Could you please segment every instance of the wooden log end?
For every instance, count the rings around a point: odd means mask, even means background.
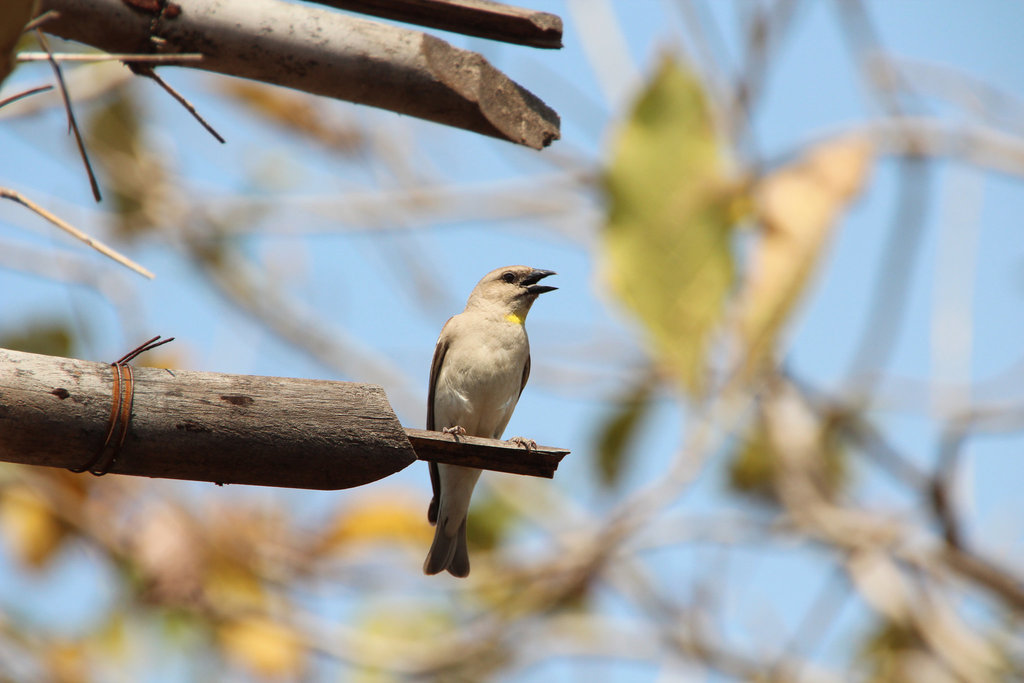
[[[475,109],[474,113],[479,119],[476,130],[481,133],[540,150],[560,138],[560,118],[557,112],[528,90],[509,78],[477,53],[456,48],[444,41],[424,34],[421,51],[429,66],[432,76],[456,93]]]

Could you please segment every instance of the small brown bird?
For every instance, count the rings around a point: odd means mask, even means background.
[[[448,320],[441,332],[436,346],[430,373],[426,429],[500,439],[530,375],[530,349],[524,323],[531,306],[539,295],[558,288],[537,283],[555,272],[523,266],[510,266],[492,271],[481,279],[470,295],[464,311]],[[482,470],[459,466],[429,463],[433,495],[427,518],[436,528],[434,539],[424,564],[425,574],[435,574],[445,570],[457,577],[466,577],[470,570],[466,536],[466,523],[471,495]],[[519,444],[526,445],[528,440],[515,439]]]

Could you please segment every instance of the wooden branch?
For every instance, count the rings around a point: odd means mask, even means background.
[[[134,393],[129,432],[110,472],[154,477],[315,489],[340,489],[368,483],[397,472],[417,459],[380,386],[366,384],[237,375],[134,367]],[[108,364],[39,355],[0,349],[0,460],[58,467],[78,467],[93,457],[102,446],[112,407],[113,368]]]
[[[133,367],[134,389],[126,438],[110,473],[228,483],[330,490],[362,485],[393,474],[420,459],[551,478],[565,451],[542,447],[532,452],[501,441],[460,436],[457,444],[450,435],[402,428],[381,387],[369,384]],[[107,364],[0,349],[0,461],[76,469],[91,460],[103,446],[113,406],[114,369]]]
[[[203,61],[186,66],[251,79],[390,110],[540,149],[559,137],[559,116],[534,95],[504,75],[478,54],[457,48],[424,33],[349,16],[333,11],[277,0],[179,0],[153,15],[123,0],[41,0],[42,10],[57,10],[60,16],[44,25],[48,32],[114,53],[203,53]]]
[[[562,48],[562,21],[557,15],[503,4],[489,0],[312,0],[319,4],[433,28],[510,43],[542,48]]]
[[[552,478],[560,462],[570,451],[563,449],[541,446],[528,450],[522,446],[504,441],[470,436],[454,436],[440,432],[406,428],[406,433],[415,450],[417,459],[511,473]]]

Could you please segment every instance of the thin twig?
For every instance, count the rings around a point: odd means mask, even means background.
[[[20,193],[8,188],[0,187],[0,198],[7,198],[24,206],[71,235],[108,257],[140,274],[150,279],[155,277],[153,273],[96,239],[91,237],[32,201]]]
[[[941,526],[946,543],[959,550],[964,550],[961,527],[954,508],[953,491],[958,463],[966,436],[964,431],[953,429],[942,436],[939,454],[939,460],[932,478],[930,490],[931,506]]]
[[[69,96],[60,66],[53,58],[48,43],[40,30],[36,29],[37,40],[51,58],[49,59],[59,86],[68,119],[69,130],[73,131],[81,157],[86,168],[91,188],[95,201],[100,202],[102,198],[97,180],[94,173],[85,148],[82,136],[73,113]]]
[[[961,576],[993,594],[1008,608],[1020,614],[1024,614],[1024,577],[1007,567],[1002,566],[987,558],[947,545],[939,551],[936,559],[940,560],[947,566]]]
[[[779,0],[772,7],[752,5],[754,14],[749,24],[745,50],[730,103],[730,114],[733,126],[730,131],[734,138],[746,144],[749,153],[753,156],[756,146],[752,122],[755,109],[764,89],[768,74],[784,38],[792,25],[797,4],[795,0]]]
[[[16,55],[16,62],[22,63],[48,61],[53,60],[59,62],[91,62],[120,61],[130,63],[160,63],[197,62],[203,60],[203,55],[199,53],[165,54],[108,53],[91,54],[70,53],[21,52]]]
[[[24,91],[11,96],[0,101],[0,108],[27,97],[40,93],[49,91],[53,89],[53,85],[47,85],[45,86],[41,86]]]
[[[60,13],[56,10],[48,10],[30,21],[24,28],[22,32],[26,33],[32,31],[38,28],[43,24],[49,21],[60,17]]]
[[[857,447],[864,457],[898,481],[918,492],[924,491],[928,487],[929,477],[915,463],[886,440],[884,434],[864,415],[865,409],[855,401],[835,397],[812,385],[804,377],[796,377],[791,371],[785,378],[797,387],[808,403],[823,421],[826,414],[843,416],[836,423],[839,433]]]
[[[145,66],[133,69],[136,74],[152,79],[177,101],[217,140],[221,143],[225,143],[225,139],[202,117],[191,103],[160,77],[156,73],[150,66]]]

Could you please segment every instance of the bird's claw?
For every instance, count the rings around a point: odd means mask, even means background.
[[[466,429],[458,425],[453,426],[442,429],[442,433],[447,434],[453,435],[455,437],[461,436],[465,436],[467,433]]]
[[[536,441],[522,437],[516,436],[508,439],[508,443],[512,443],[520,446],[524,448],[529,452],[534,451],[538,448]]]

